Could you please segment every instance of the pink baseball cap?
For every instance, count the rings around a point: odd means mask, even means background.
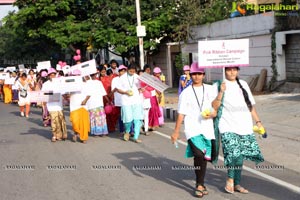
[[[53,68],[49,68],[48,73],[49,76],[50,74],[55,73],[56,75],[57,71]]]
[[[41,77],[47,77],[48,73],[46,71],[42,71],[41,73]]]
[[[153,70],[154,73],[161,73],[161,69],[159,67],[155,67]]]
[[[190,69],[189,65],[186,65],[183,67],[183,71],[189,71]]]
[[[205,72],[204,68],[200,68],[198,64],[198,62],[193,62],[195,63],[192,63],[190,70],[191,75],[193,73],[205,73]]]
[[[125,69],[127,70],[127,67],[125,65],[121,65],[118,67],[118,71],[122,71],[120,70]]]

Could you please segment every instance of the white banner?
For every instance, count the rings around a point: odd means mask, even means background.
[[[55,78],[53,80],[56,86],[56,87],[54,90],[55,93],[59,93],[64,94],[66,93],[77,92],[81,91],[83,83],[82,77],[80,76],[71,76],[67,77],[63,77]]]
[[[29,91],[30,97],[30,101],[33,102],[59,102],[61,97],[61,94],[60,93],[56,93],[43,91]]]
[[[0,73],[0,80],[4,80],[9,78],[9,76],[10,78],[9,73]]]
[[[37,63],[37,67],[36,67],[38,72],[39,72],[43,69],[47,69],[47,70],[51,68],[51,62],[49,61],[42,61],[44,62],[39,62]]]
[[[148,85],[149,85],[160,92],[162,92],[168,88],[169,88],[169,86],[165,84],[157,78],[153,76],[148,74],[149,73],[142,73],[142,75],[140,75],[138,79],[143,82],[147,84]]]
[[[4,70],[4,72],[11,72],[16,71],[16,67],[6,67]]]
[[[12,78],[8,78],[4,80],[4,84],[10,85],[14,85],[16,78],[10,77]]]
[[[202,41],[198,41],[198,63],[199,67],[206,68],[224,67],[237,66],[249,66],[249,39],[237,39],[235,40],[222,40]]]
[[[18,64],[19,71],[21,69],[25,69],[25,65],[24,64],[20,64],[19,66]]]
[[[73,73],[73,71],[77,69],[81,71],[81,76],[86,76],[88,75],[97,73],[96,63],[95,59],[92,59],[92,60],[81,63],[78,64],[71,67],[71,73]]]

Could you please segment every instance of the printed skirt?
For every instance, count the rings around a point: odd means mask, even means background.
[[[99,107],[89,110],[90,118],[90,123],[91,129],[90,133],[93,135],[106,135],[108,134],[108,130],[106,118],[106,116],[103,106]]]
[[[226,132],[221,134],[221,141],[223,150],[224,158],[224,162],[225,166],[230,166],[234,161],[235,160],[241,156],[242,156],[244,160],[249,160],[254,162],[257,164],[264,161],[264,159],[262,155],[254,134],[244,135],[239,135],[235,133],[230,132]]]

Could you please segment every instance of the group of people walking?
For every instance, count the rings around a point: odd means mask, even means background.
[[[264,161],[252,128],[254,122],[259,128],[263,126],[254,106],[255,101],[246,82],[238,78],[239,67],[225,67],[225,80],[216,82],[212,85],[204,84],[205,70],[199,67],[197,62],[190,66],[184,66],[184,74],[180,79],[178,110],[178,116],[174,131],[171,137],[173,144],[179,139],[181,125],[184,121],[184,131],[188,143],[185,156],[194,158],[196,181],[195,196],[200,197],[209,194],[204,181],[207,166],[207,162],[218,163],[219,143],[221,143],[224,157],[224,164],[227,169],[227,178],[224,190],[229,193],[239,192],[245,194],[250,191],[241,186],[241,173],[244,160],[251,160],[257,164]],[[141,142],[139,137],[141,132],[147,134],[164,123],[162,109],[164,105],[164,95],[146,83],[140,81],[139,77],[144,73],[151,74],[151,68],[146,64],[142,70],[137,71],[137,65],[133,64],[129,66],[119,65],[114,59],[108,66],[100,65],[97,72],[88,76],[82,76],[83,84],[80,91],[60,95],[59,101],[51,102],[34,102],[42,107],[42,117],[44,126],[51,126],[52,132],[52,142],[68,139],[63,103],[68,102],[70,110],[70,119],[74,133],[72,139],[75,143],[78,139],[83,143],[87,143],[89,133],[94,136],[104,136],[111,132],[116,131],[117,124],[124,141],[132,140],[137,143]],[[10,73],[11,77],[15,79],[15,83],[11,85],[3,84],[2,92],[4,103],[18,102],[21,116],[29,117],[31,100],[30,99],[30,90],[52,91],[57,86],[53,80],[64,75],[51,67],[47,70],[41,70],[36,76],[32,70],[28,73],[20,72],[18,76],[15,72]],[[165,79],[160,68],[156,66],[152,72],[153,76],[164,83]],[[80,70],[74,70],[71,76],[81,76]]]
[[[146,64],[144,70],[137,71],[138,67],[135,63],[128,66],[120,65],[113,59],[109,64],[97,66],[97,73],[91,74],[87,76],[82,76],[80,70],[75,70],[70,74],[64,75],[62,71],[58,71],[54,68],[44,69],[35,74],[33,70],[29,70],[29,74],[21,71],[20,76],[14,77],[16,84],[16,90],[18,97],[16,100],[20,106],[20,115],[29,117],[30,109],[30,105],[35,101],[30,96],[30,91],[40,90],[43,92],[55,92],[53,90],[59,87],[56,80],[64,76],[81,76],[83,80],[82,85],[77,92],[61,93],[58,101],[40,102],[34,102],[42,108],[42,119],[44,127],[51,126],[52,132],[51,142],[66,140],[68,137],[64,109],[64,105],[69,105],[70,113],[70,121],[72,125],[73,132],[72,139],[75,143],[78,139],[83,143],[87,142],[89,134],[93,136],[105,136],[118,129],[125,141],[131,140],[137,143],[143,142],[139,138],[140,132],[149,135],[149,132],[164,124],[162,109],[164,105],[164,98],[163,94],[145,83],[139,80],[139,74],[144,72],[151,74],[151,68]],[[14,90],[6,90],[11,87],[4,84],[3,88],[4,98],[4,103],[11,103]],[[153,76],[164,82],[164,77],[160,68],[156,66],[153,71]],[[26,106],[26,112],[23,110]]]
[[[195,195],[200,198],[209,193],[204,183],[204,179],[208,162],[212,162],[216,164],[218,160],[218,155],[219,139],[221,143],[224,157],[224,164],[227,169],[227,178],[225,186],[225,191],[232,194],[236,191],[245,194],[250,192],[240,185],[243,160],[248,160],[253,161],[257,164],[265,160],[262,155],[253,132],[253,122],[259,127],[263,126],[261,121],[254,107],[255,101],[247,83],[238,78],[239,67],[225,67],[225,80],[219,81],[212,85],[208,85],[203,82],[205,77],[205,70],[199,67],[198,63],[194,63],[190,66],[184,66],[185,75],[181,77],[180,93],[178,107],[178,116],[175,127],[174,132],[170,138],[174,144],[179,138],[181,125],[184,121],[184,130],[188,145],[186,149],[186,157],[193,157],[196,177],[196,182]]]

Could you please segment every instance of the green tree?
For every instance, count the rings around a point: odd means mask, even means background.
[[[124,57],[128,57],[133,53],[137,53],[138,41],[136,34],[136,28],[137,24],[135,0],[113,0],[109,1],[105,0],[92,0],[93,11],[90,19],[93,25],[92,30],[92,36],[93,46],[100,48],[108,47],[119,53]],[[161,0],[143,0],[141,3],[141,13],[142,25],[146,26],[146,30],[147,34],[144,38],[144,48],[150,52],[156,49],[160,41],[167,38],[171,38],[171,34],[173,30],[172,21],[172,14],[171,10],[174,6],[175,2],[174,0],[165,1]]]

